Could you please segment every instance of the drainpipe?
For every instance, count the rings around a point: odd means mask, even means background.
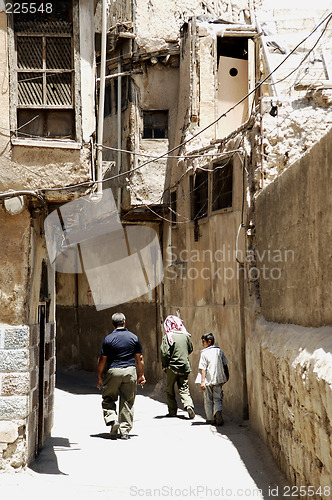
[[[119,76],[118,77],[117,96],[118,106],[117,133],[118,155],[117,154],[118,159],[117,164],[118,162],[117,173],[119,174],[121,173],[122,165],[122,154],[120,150],[122,149],[122,78],[121,74],[122,68],[121,56],[118,62],[118,72]],[[118,197],[117,201],[118,205],[118,209],[119,215],[121,210],[121,191],[120,180],[119,178]]]
[[[97,188],[97,194],[102,197],[102,151],[103,137],[104,115],[105,86],[106,60],[107,29],[107,0],[102,0],[102,27],[101,50],[100,73],[99,103],[98,122],[98,136],[97,140],[98,144],[97,149],[97,170],[96,174]]]

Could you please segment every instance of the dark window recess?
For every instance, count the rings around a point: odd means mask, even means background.
[[[20,130],[17,132],[18,137],[44,137],[68,139],[72,139],[74,136],[74,110],[47,110],[41,109],[37,110],[25,109],[17,109],[17,125]]]
[[[220,56],[229,57],[231,58],[247,60],[248,58],[248,39],[244,37],[226,37],[217,36],[217,44],[218,62]]]
[[[128,77],[122,77],[121,80],[121,110],[123,111],[127,108],[129,99],[129,87],[130,89],[129,81]],[[118,78],[114,78],[114,97],[116,105],[116,114],[118,111]]]
[[[143,127],[144,125],[143,134],[143,139],[163,139],[168,137],[168,111],[156,111],[152,112],[143,112]]]
[[[72,1],[52,3],[52,9],[43,9],[45,3],[37,1],[34,5],[38,11],[34,14],[30,13],[14,14],[14,28],[17,57],[17,129],[17,136],[24,137],[74,138],[75,134],[74,129],[75,114],[74,109],[74,70],[73,47]]]
[[[219,164],[215,165],[213,170],[212,187],[212,211],[232,207],[233,176],[233,165],[232,160],[227,160],[229,161]]]
[[[177,191],[172,191],[171,194],[170,204],[171,212],[171,217],[172,225],[176,225],[177,219]]]
[[[207,216],[208,212],[208,171],[199,171],[201,172],[196,172],[195,176],[191,177],[191,184],[190,188],[191,192],[191,220],[197,220]]]
[[[47,265],[44,259],[42,262],[41,287],[40,285],[40,302],[47,302],[49,299],[48,280],[48,274]]]
[[[111,84],[107,86],[106,85],[105,92],[104,111],[104,117],[108,116],[112,114],[112,86]],[[98,101],[99,103],[99,98]]]

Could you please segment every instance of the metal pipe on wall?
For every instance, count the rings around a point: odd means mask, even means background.
[[[107,0],[102,0],[102,26],[101,49],[100,74],[99,102],[98,117],[98,136],[97,143],[98,141],[97,150],[97,170],[96,175],[97,187],[97,191],[98,195],[102,195],[102,154],[103,150],[102,146],[103,142],[104,110],[105,94],[105,86],[106,64],[106,55],[107,33]]]
[[[118,150],[117,161],[118,165],[117,169],[117,173],[120,174],[122,169],[122,154],[120,150],[122,149],[122,75],[121,77],[122,68],[121,57],[118,62],[118,71],[119,77],[118,75],[117,96],[118,105],[117,128],[117,138]],[[119,214],[121,209],[121,188],[119,185],[118,190],[118,197],[117,201]]]

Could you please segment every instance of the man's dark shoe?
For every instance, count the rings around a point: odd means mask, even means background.
[[[189,405],[186,409],[186,410],[188,413],[189,419],[193,419],[195,418],[195,414],[194,409],[190,406]]]

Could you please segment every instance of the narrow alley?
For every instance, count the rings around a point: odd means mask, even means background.
[[[205,424],[203,408],[196,407],[197,416],[190,421],[184,411],[179,412],[178,418],[164,418],[167,412],[162,391],[150,386],[139,388],[135,405],[135,422],[129,441],[111,440],[102,418],[101,397],[96,385],[96,377],[93,373],[58,370],[55,397],[55,421],[51,436],[40,454],[28,470],[24,472],[0,474],[1,498],[20,499],[23,491],[26,498],[38,500],[42,498],[67,500],[75,495],[81,499],[124,499],[137,497],[142,498],[234,499],[245,498],[254,499],[283,498],[287,492],[291,493],[286,481],[263,444],[250,430],[247,422],[240,424],[232,422],[226,417],[224,426],[218,428]]]

